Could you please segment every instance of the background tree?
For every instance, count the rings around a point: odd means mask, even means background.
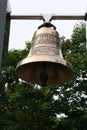
[[[86,121],[87,123],[87,55],[86,57],[87,53],[85,46],[86,39],[85,32],[85,24],[83,23],[79,23],[81,24],[76,24],[73,30],[73,33],[70,39],[67,40],[62,37],[61,40],[62,47],[64,58],[72,63],[74,71],[74,75],[71,81],[63,85],[49,86],[45,87],[41,87],[37,85],[33,85],[25,82],[17,78],[15,71],[16,66],[18,62],[19,61],[24,58],[28,54],[30,47],[30,43],[26,43],[26,48],[23,50],[10,50],[8,54],[8,58],[6,67],[4,68],[3,75],[4,82],[3,84],[3,88],[5,88],[5,92],[6,96],[5,104],[4,106],[5,110],[3,118],[0,123],[3,127],[4,130],[35,130],[58,130],[56,129],[63,130],[87,130]],[[61,115],[60,117],[58,116]]]
[[[70,40],[66,40],[63,44],[64,55],[65,59],[66,59],[71,62],[73,66],[74,72],[73,80],[66,84],[62,87],[62,92],[63,96],[62,97],[61,104],[62,112],[66,114],[67,116],[68,117],[64,120],[63,118],[64,123],[63,121],[62,127],[63,125],[67,130],[69,129],[82,130],[86,130],[87,128],[86,124],[87,118],[87,65],[86,67],[87,61],[87,52],[85,46],[86,39],[85,24],[83,23],[79,23],[81,24],[76,24],[74,28],[73,33]],[[59,101],[59,99],[57,103],[58,105]],[[64,125],[65,122],[65,127]],[[66,128],[67,127],[69,128]]]

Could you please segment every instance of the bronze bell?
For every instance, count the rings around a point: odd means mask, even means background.
[[[17,65],[16,70],[17,76],[21,78],[23,80],[29,82],[33,84],[38,84],[44,86],[49,85],[64,84],[62,83],[69,81],[72,76],[73,73],[72,66],[70,63],[63,59],[63,54],[62,56],[60,41],[58,32],[56,30],[55,26],[50,23],[43,23],[34,34],[32,39],[32,43],[30,51],[27,57],[20,61]]]

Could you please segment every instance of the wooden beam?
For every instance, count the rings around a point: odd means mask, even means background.
[[[72,15],[68,16],[70,15],[64,16],[66,15],[61,16],[55,15],[57,16],[52,16],[52,20],[85,20],[85,15]]]
[[[44,20],[43,16],[37,15],[11,15],[10,18],[12,20]]]
[[[85,20],[85,15],[53,15],[51,19],[52,20]],[[41,15],[11,15],[10,18],[12,20],[44,20],[43,16]]]

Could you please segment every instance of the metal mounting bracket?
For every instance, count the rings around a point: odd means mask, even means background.
[[[53,15],[51,14],[42,14],[44,22],[48,23],[49,21],[50,23]]]

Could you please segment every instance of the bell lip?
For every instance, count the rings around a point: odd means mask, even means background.
[[[68,79],[63,81],[64,82],[60,82],[58,81],[57,83],[57,81],[54,83],[49,83],[48,81],[47,85],[50,85],[63,84],[67,82],[72,78],[73,74],[73,68],[71,64],[72,63],[70,63],[62,58],[58,57],[59,56],[55,57],[57,56],[53,57],[55,56],[50,56],[50,57],[47,55],[42,56],[44,55],[39,55],[37,56],[32,56],[22,59],[24,60],[19,61],[16,67],[16,73],[18,77],[25,81],[29,82],[33,84],[35,84],[42,85],[38,82],[34,82],[34,83],[31,81],[26,80],[21,77],[19,73],[19,72],[21,69],[21,67],[25,66],[26,68],[26,65],[35,63],[44,62],[48,62],[61,65],[65,67],[67,68],[65,69],[68,69],[70,73],[70,76],[69,74]],[[44,56],[44,60],[43,58]],[[49,57],[49,61],[48,59]],[[51,62],[50,60],[51,58]]]
[[[67,66],[71,69],[72,69],[73,72],[73,68],[71,63],[67,61],[62,58],[61,58],[58,56],[54,56],[42,55],[38,55],[36,56],[30,56],[25,58],[18,62],[18,65],[17,63],[16,69],[20,66],[30,63],[37,62],[50,62],[63,65],[66,66]]]

